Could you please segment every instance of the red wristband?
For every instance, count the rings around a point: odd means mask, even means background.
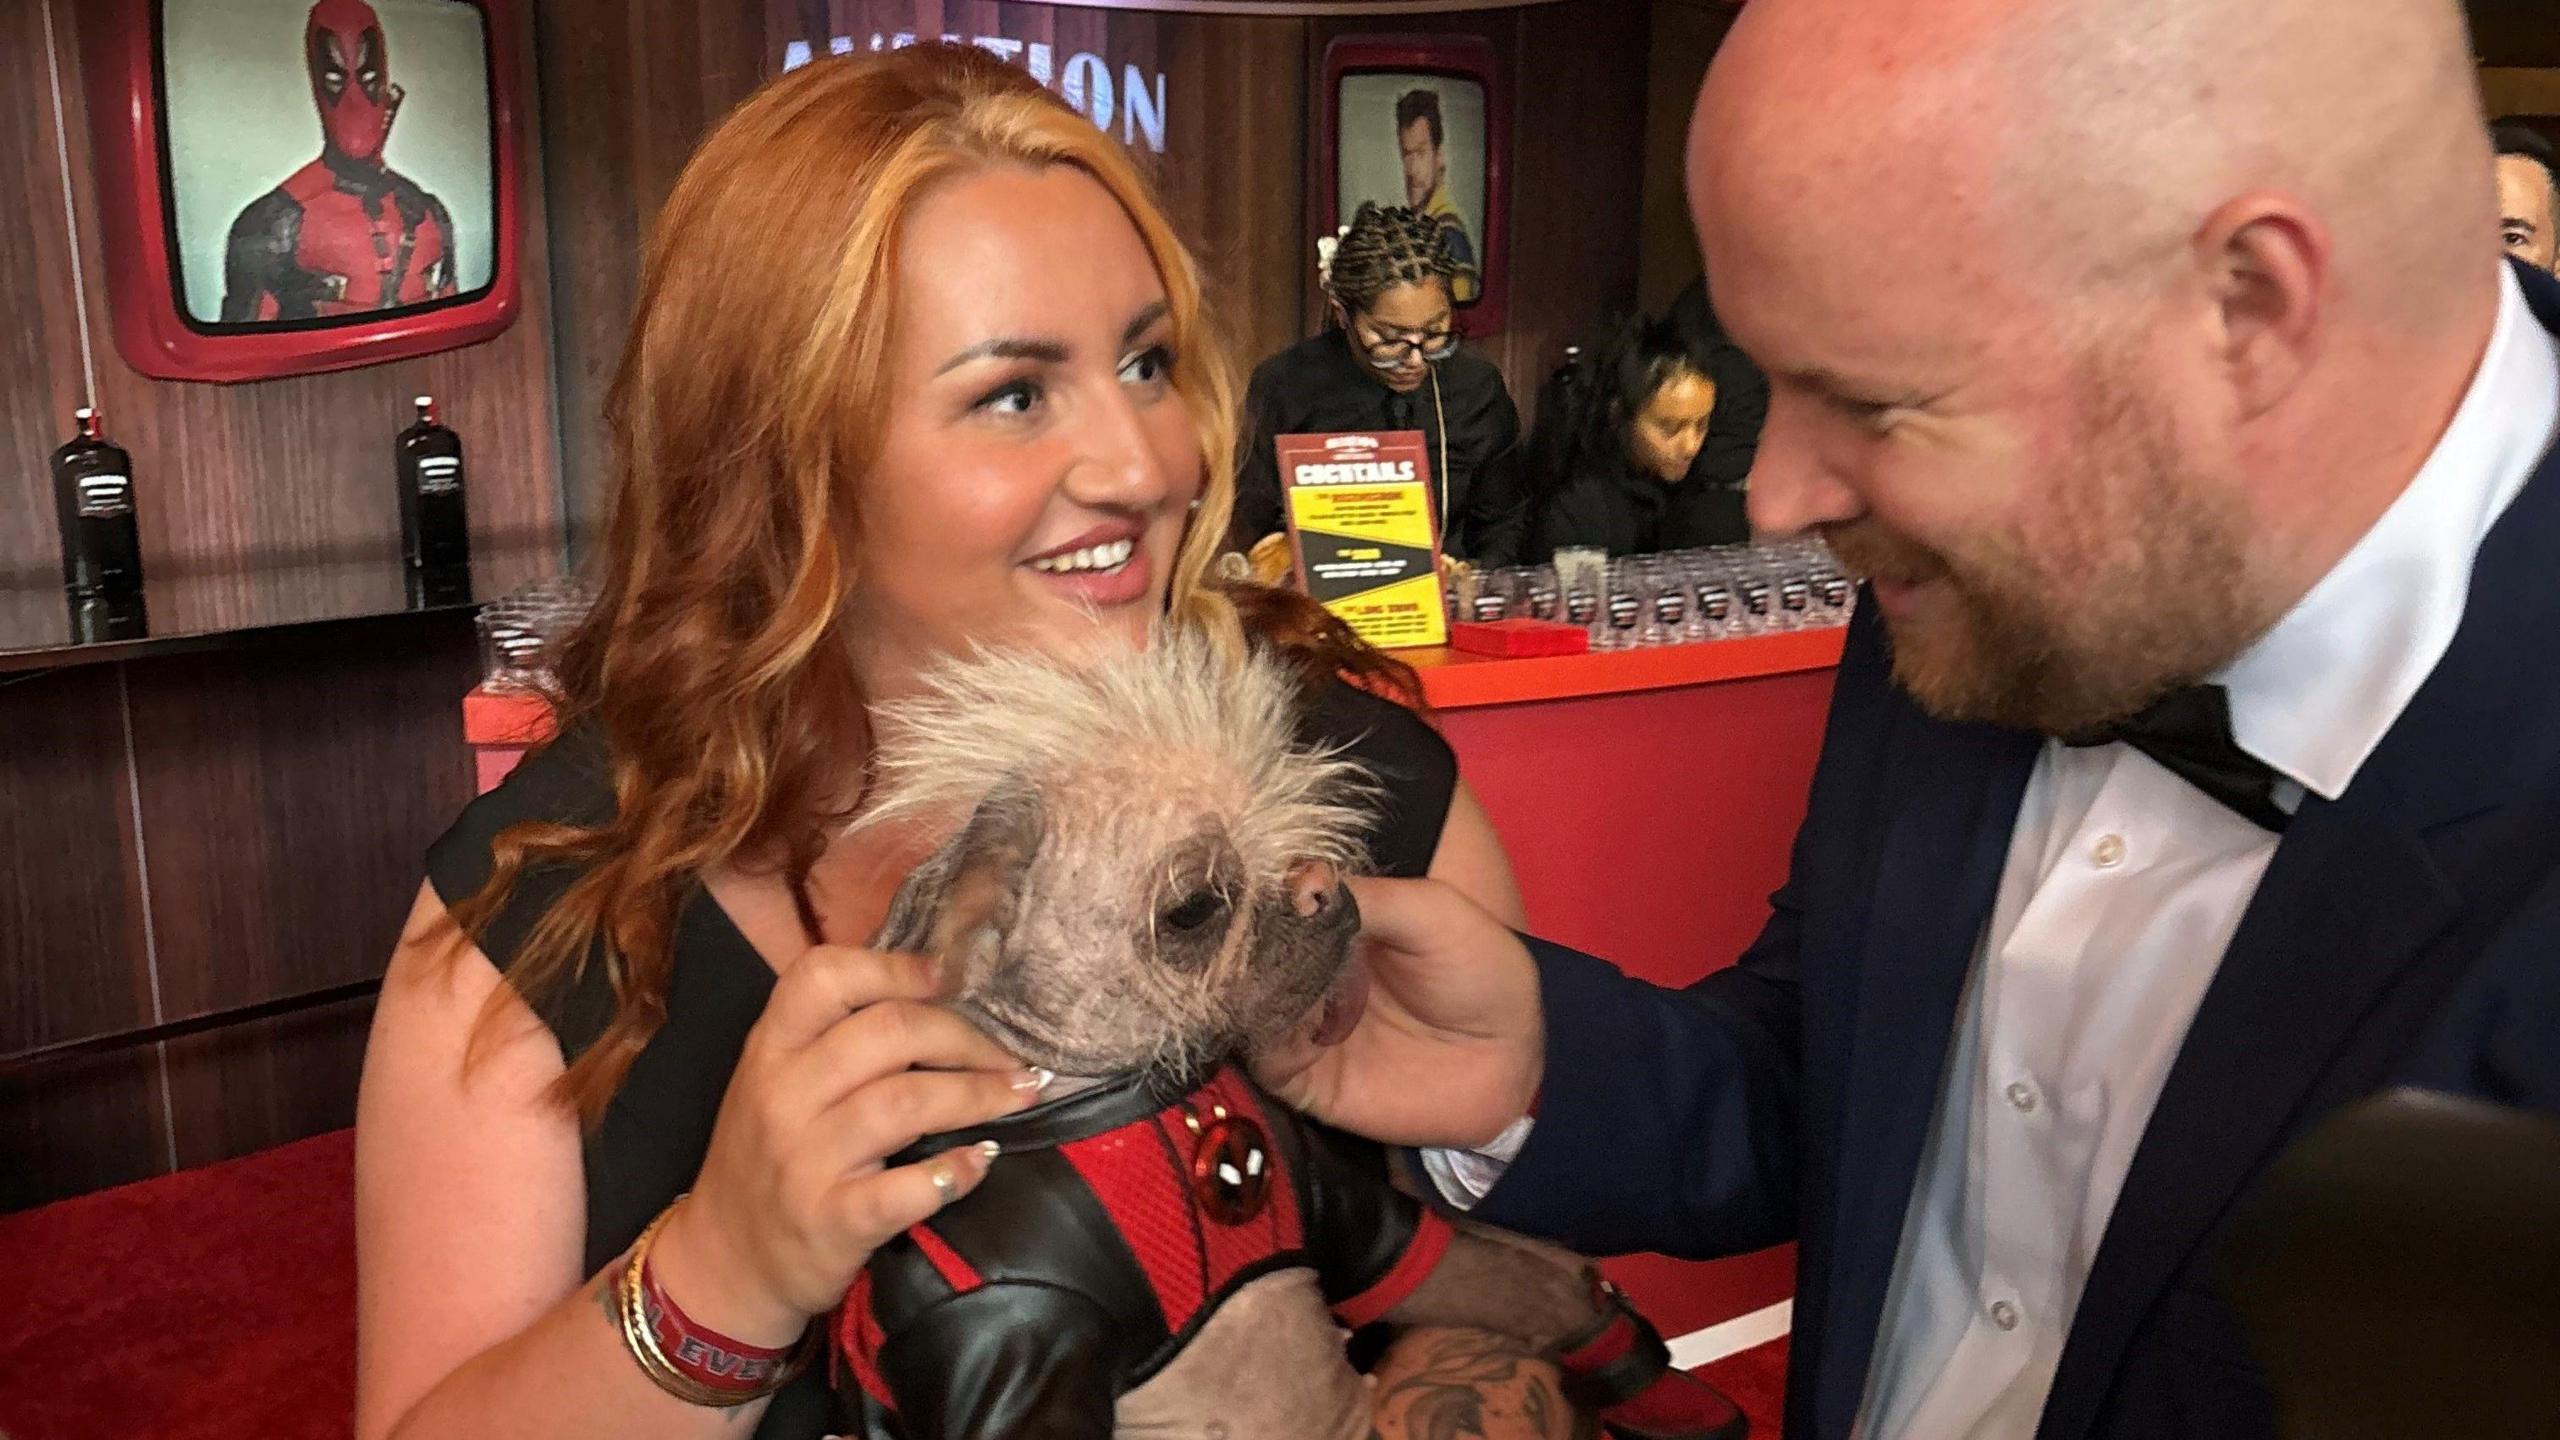
[[[778,1348],[755,1346],[730,1338],[693,1321],[659,1285],[652,1265],[644,1258],[640,1278],[645,1317],[662,1356],[685,1377],[705,1387],[730,1394],[764,1391],[798,1352],[799,1344]]]

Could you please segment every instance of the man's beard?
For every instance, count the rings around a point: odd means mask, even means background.
[[[1824,528],[1840,562],[1863,576],[1932,584],[1926,619],[1887,620],[1895,679],[1935,717],[2069,735],[2092,732],[2134,714],[2168,691],[2201,679],[2231,659],[2275,618],[2248,583],[2246,511],[2233,493],[2183,462],[2169,420],[2128,367],[2095,362],[2083,365],[2076,386],[2085,419],[2070,475],[2046,478],[2034,550],[2014,532],[1970,537],[1961,551],[1939,552],[1864,519]]]

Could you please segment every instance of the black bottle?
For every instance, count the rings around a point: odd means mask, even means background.
[[[63,551],[65,589],[75,598],[124,600],[139,596],[143,583],[130,455],[103,438],[99,413],[91,407],[74,412],[78,434],[52,454],[51,461]]]
[[[398,435],[395,447],[404,559],[409,569],[431,571],[467,570],[470,558],[461,442],[455,432],[438,422],[436,402],[428,395],[415,400],[418,419]]]
[[[119,596],[97,595],[84,596],[75,592],[68,595],[70,634],[73,643],[85,644],[143,638],[149,634],[145,598],[140,592]]]

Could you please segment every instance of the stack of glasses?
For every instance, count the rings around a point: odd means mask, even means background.
[[[1452,621],[1530,618],[1578,624],[1587,630],[1594,651],[1689,643],[1844,625],[1848,622],[1855,588],[1819,539],[1807,538],[1756,546],[1738,546],[1608,558],[1594,551],[1560,551],[1552,564],[1469,573],[1447,589]]]
[[[586,613],[593,599],[575,579],[560,578],[540,582],[483,606],[477,616],[485,688],[502,691],[541,691],[551,688],[551,668],[559,643]]]

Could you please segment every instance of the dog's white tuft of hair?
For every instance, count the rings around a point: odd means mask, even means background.
[[[1171,801],[1177,786],[1196,782],[1232,798],[1228,834],[1248,863],[1320,860],[1356,872],[1366,855],[1360,838],[1375,789],[1365,770],[1336,751],[1311,750],[1295,742],[1296,680],[1280,660],[1257,652],[1232,661],[1196,632],[1159,625],[1146,646],[1076,663],[1014,651],[981,651],[928,671],[918,695],[879,706],[873,799],[856,822],[856,829],[905,820],[957,826],[996,785],[1013,776],[1045,796],[1068,790],[1091,794],[1081,780],[1112,781],[1123,806]]]

